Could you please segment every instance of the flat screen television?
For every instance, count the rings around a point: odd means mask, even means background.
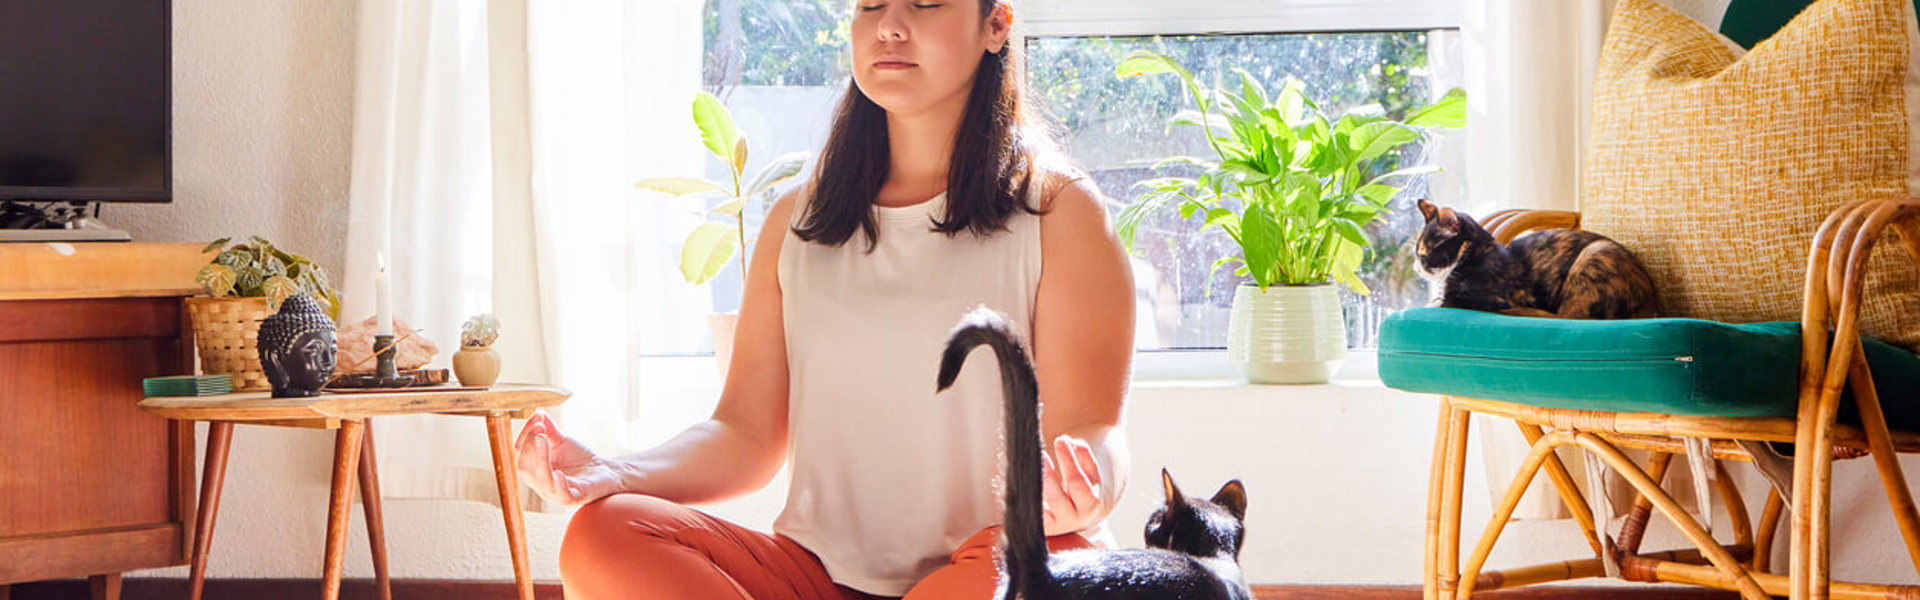
[[[0,201],[64,202],[167,202],[171,200],[171,0],[0,0]]]

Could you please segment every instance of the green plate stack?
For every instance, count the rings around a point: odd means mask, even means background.
[[[143,383],[145,395],[149,397],[174,396],[208,396],[232,393],[232,378],[230,374],[186,376],[146,378]]]

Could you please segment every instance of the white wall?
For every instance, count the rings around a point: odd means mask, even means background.
[[[341,274],[347,218],[355,3],[323,0],[236,3],[213,0],[175,0],[173,20],[173,129],[175,201],[165,205],[108,205],[103,220],[130,231],[138,241],[209,241],[220,237],[258,235],[316,261],[331,274]]]
[[[1251,499],[1246,567],[1251,580],[1266,583],[1415,584],[1423,541],[1426,472],[1434,428],[1434,399],[1386,390],[1362,378],[1347,378],[1325,387],[1252,387],[1216,381],[1142,382],[1136,386],[1129,415],[1137,484],[1130,489],[1112,520],[1123,544],[1138,545],[1140,526],[1157,497],[1151,476],[1166,465],[1189,491],[1211,490],[1231,476],[1245,480]],[[343,253],[351,110],[354,3],[331,0],[285,0],[267,3],[175,0],[175,134],[177,199],[172,205],[110,209],[108,219],[146,241],[206,240],[227,235],[262,234],[339,272]],[[317,578],[320,572],[331,439],[329,432],[244,426],[237,428],[209,571],[216,578]],[[387,541],[396,578],[509,579],[512,574],[497,509],[468,501],[387,501]],[[1870,465],[1854,460],[1836,468],[1835,565],[1844,577],[1914,582]],[[695,358],[648,369],[677,377],[644,377],[646,422],[635,425],[654,437],[674,431],[717,397],[710,363]],[[1586,545],[1566,522],[1515,523],[1493,560],[1495,566],[1578,557]],[[527,522],[535,575],[551,581],[566,516],[531,514]],[[784,485],[777,482],[765,492],[711,510],[763,530],[779,508]],[[1468,477],[1468,538],[1475,537],[1489,510],[1476,455]],[[371,577],[364,534],[356,515],[349,543],[347,577]],[[184,567],[142,572],[137,576],[185,577]],[[1648,546],[1676,544],[1668,528]]]

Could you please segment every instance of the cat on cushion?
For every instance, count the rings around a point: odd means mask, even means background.
[[[1163,469],[1165,504],[1150,516],[1145,531],[1146,549],[1081,549],[1049,555],[1042,523],[1042,451],[1037,384],[1032,364],[1002,316],[984,307],[969,315],[952,336],[943,356],[938,382],[941,391],[953,384],[970,351],[984,344],[995,350],[1005,395],[1006,476],[1005,509],[1000,565],[1002,590],[995,597],[1006,600],[1253,600],[1236,560],[1244,538],[1245,490],[1238,480],[1230,481],[1210,500],[1186,498]]]
[[[1600,234],[1570,229],[1541,230],[1525,234],[1504,246],[1495,242],[1494,236],[1468,215],[1421,200],[1417,203],[1426,223],[1417,240],[1417,270],[1429,281],[1434,305],[1527,316],[1591,319],[1643,318],[1657,316],[1658,300],[1651,276],[1632,252]]]

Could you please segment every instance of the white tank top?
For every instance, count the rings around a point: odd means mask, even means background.
[[[906,207],[874,206],[879,243],[869,254],[866,237],[858,232],[839,248],[806,242],[788,232],[778,264],[789,367],[791,483],[787,503],[773,527],[817,555],[835,582],[872,594],[899,597],[921,578],[948,563],[951,554],[966,538],[1002,520],[999,499],[1003,398],[996,364],[985,350],[978,351],[949,391],[935,395],[938,367],[948,335],[967,311],[982,304],[1006,314],[1024,340],[1029,338],[1042,265],[1039,216],[1017,211],[1006,222],[1007,230],[983,238],[966,231],[951,237],[931,230],[933,218],[945,216],[946,194]],[[795,223],[805,207],[795,207]]]

